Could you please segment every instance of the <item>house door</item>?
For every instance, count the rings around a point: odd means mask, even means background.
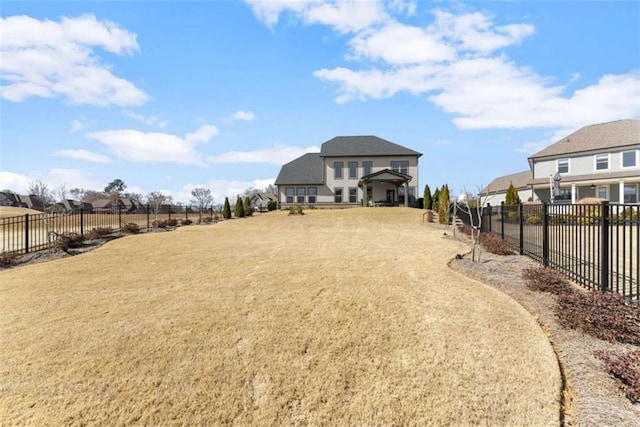
[[[395,190],[390,189],[392,190],[386,190],[386,199],[387,203],[394,204],[395,202]]]

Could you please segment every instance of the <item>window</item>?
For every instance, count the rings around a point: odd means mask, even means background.
[[[596,170],[608,170],[609,168],[609,155],[607,154],[600,154],[595,156],[596,168]]]
[[[357,188],[355,187],[350,187],[349,190],[349,203],[356,203],[357,201]]]
[[[317,192],[317,188],[315,187],[310,187],[307,189],[308,193],[308,203],[312,204],[316,203]]]
[[[357,173],[358,166],[358,162],[348,162],[349,179],[356,179],[358,178]]]
[[[560,188],[559,191],[559,195],[554,198],[554,200],[559,201],[557,200],[572,201],[571,190],[570,188]]]
[[[287,187],[285,191],[286,191],[286,203],[293,203],[294,201],[294,188],[292,187]]]
[[[296,190],[297,195],[296,199],[296,203],[304,203],[305,201],[306,190],[305,187],[298,187]]]
[[[632,203],[638,203],[638,186],[635,184],[628,184],[624,185],[624,202],[625,204]]]
[[[557,162],[557,172],[562,174],[563,173],[569,173],[569,159],[558,159]]]
[[[398,186],[398,202],[400,203],[404,203],[405,199],[405,190],[404,186],[400,186],[399,188]]]
[[[363,175],[366,176],[371,174],[372,172],[372,162],[370,161],[367,161],[363,162]]]
[[[334,179],[342,179],[343,177],[343,162],[334,162]]]
[[[334,202],[337,203],[342,203],[342,193],[343,189],[341,188],[334,188]]]
[[[399,172],[404,174],[408,174],[408,161],[391,161],[391,169],[397,172]]]
[[[601,199],[608,199],[608,187],[606,186],[598,186],[596,192],[596,197],[600,198]]]
[[[626,151],[622,152],[622,167],[625,168],[636,167],[637,165],[637,158],[636,151],[634,150],[632,151]]]

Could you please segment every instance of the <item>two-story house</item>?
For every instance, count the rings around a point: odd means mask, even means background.
[[[547,201],[551,200],[550,181],[557,171],[560,176],[560,194],[554,197],[554,201],[561,200],[575,202],[587,197],[596,197],[616,203],[639,203],[640,165],[640,120],[620,120],[584,127],[531,156],[528,160],[533,179],[529,183],[537,199]]]
[[[511,183],[518,190],[521,200],[544,201],[548,202],[552,200],[552,179],[559,176],[559,193],[553,198],[554,202],[574,203],[585,198],[599,198],[615,203],[640,203],[640,120],[619,120],[584,127],[529,157],[529,170],[497,178],[481,191],[483,195],[491,195],[490,204],[495,205],[503,201],[507,188]]]
[[[282,166],[281,170],[275,182],[278,192],[277,196],[280,207],[304,204],[332,207],[387,205],[407,204],[416,198],[418,182],[418,159],[423,154],[375,136],[339,136],[322,144],[320,153],[308,153]]]

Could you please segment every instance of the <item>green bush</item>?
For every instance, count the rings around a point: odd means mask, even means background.
[[[541,224],[542,222],[541,216],[533,214],[535,215],[529,215],[526,219],[526,224],[530,225]]]
[[[289,208],[289,215],[304,215],[303,207],[299,205],[295,206],[293,206]]]
[[[240,197],[238,195],[237,200],[235,205],[235,209],[234,213],[236,218],[241,218],[245,216],[244,207],[244,205]]]
[[[627,207],[622,213],[622,218],[625,219],[637,220],[638,218],[638,208],[634,209],[631,207]]]
[[[514,210],[507,212],[507,220],[510,221],[515,222],[519,220],[519,212],[517,211],[512,211]]]
[[[274,200],[269,200],[267,204],[267,210],[269,211],[273,211],[277,209],[277,202]]]
[[[223,210],[223,218],[226,219],[230,219],[231,217],[230,203],[229,202],[228,197],[225,197],[225,200]]]

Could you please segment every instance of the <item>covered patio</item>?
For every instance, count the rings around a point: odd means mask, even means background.
[[[405,207],[408,207],[409,199],[409,183],[413,177],[390,169],[385,169],[380,171],[364,176],[359,180],[358,185],[362,189],[363,197],[363,206],[399,205],[402,200]]]

